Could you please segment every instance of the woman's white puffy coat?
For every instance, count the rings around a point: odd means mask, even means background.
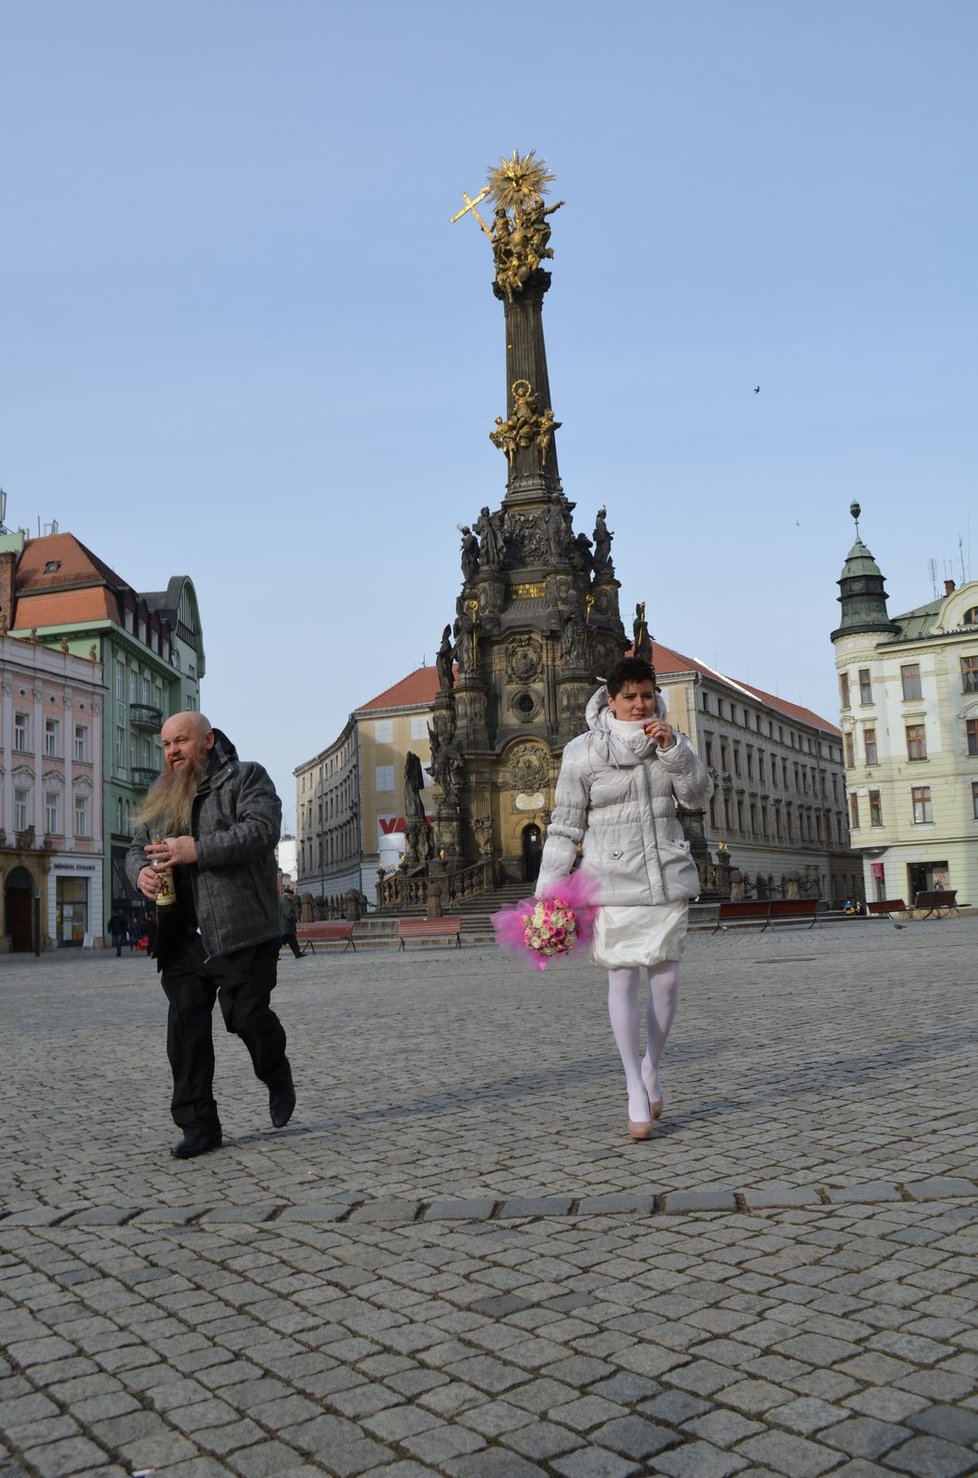
[[[712,779],[686,736],[677,732],[674,746],[664,751],[638,730],[625,736],[613,730],[606,688],[601,688],[589,701],[586,713],[589,731],[571,741],[565,748],[556,787],[556,802],[542,855],[537,894],[571,874],[582,844],[583,864],[600,885],[596,902],[607,905],[656,905],[696,897],[700,879],[676,811],[677,803],[691,809],[703,809],[713,791]],[[657,717],[664,718],[667,710],[661,695],[657,695]]]

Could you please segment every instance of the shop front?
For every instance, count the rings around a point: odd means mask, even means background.
[[[54,888],[49,890],[49,930],[58,949],[92,947],[103,933],[104,923],[101,917],[101,864],[99,859],[56,858],[52,865]]]

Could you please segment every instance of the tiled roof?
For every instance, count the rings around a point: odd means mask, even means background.
[[[749,683],[728,677],[695,658],[688,657],[653,641],[653,664],[657,674],[662,676],[689,671],[699,672],[744,693],[796,722],[801,722],[836,736],[841,733],[836,727],[807,708],[787,701],[758,688]]]
[[[104,583],[115,589],[128,589],[127,582],[95,555],[71,533],[44,536],[28,540],[17,564],[16,579],[16,594],[87,583]],[[60,568],[50,573],[45,573],[45,565],[58,561]]]
[[[439,687],[438,673],[436,667],[423,667],[415,670],[402,680],[359,707],[356,712],[381,709],[405,707],[426,707],[431,705],[437,696]]]
[[[121,625],[121,616],[115,595],[102,584],[82,588],[48,593],[44,592],[21,594],[16,601],[13,626],[17,630],[27,630],[52,626],[78,626],[94,621],[109,620]]]

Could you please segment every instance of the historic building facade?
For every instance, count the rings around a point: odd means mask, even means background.
[[[688,735],[713,776],[716,787],[703,823],[703,840],[710,859],[722,859],[730,870],[733,887],[745,896],[809,896],[837,902],[862,896],[861,865],[850,846],[846,814],[842,733],[814,712],[727,676],[656,642],[653,650],[657,679],[668,702],[671,721]],[[709,882],[709,863],[700,873]]]
[[[0,950],[26,951],[95,943],[104,928],[103,888],[102,741],[106,692],[101,663],[5,633],[0,639]]]
[[[892,619],[888,615],[884,576],[857,531],[857,538],[848,555],[839,582],[842,617],[832,636],[837,667],[852,842],[862,855],[866,892],[870,898],[903,898],[909,905],[918,891],[953,888],[963,904],[978,902],[978,580],[958,587],[946,580],[944,595]]]
[[[407,833],[405,767],[409,753],[418,756],[426,784],[430,761],[429,724],[439,685],[435,668],[420,668],[354,711],[338,738],[322,752],[296,768],[297,860],[298,892],[313,899],[340,899],[351,890],[363,895],[374,904],[379,870],[390,871],[397,867],[405,851]],[[422,791],[430,806],[430,789]]]
[[[0,623],[13,633],[100,663],[107,691],[101,737],[101,792],[97,802],[104,816],[103,902],[106,911],[142,912],[143,904],[125,877],[124,862],[138,805],[163,766],[159,729],[170,714],[200,707],[199,690],[204,671],[204,652],[196,594],[189,576],[174,577],[163,592],[142,596],[69,532],[31,538],[20,532],[0,534]]]

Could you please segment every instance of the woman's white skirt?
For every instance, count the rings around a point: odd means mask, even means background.
[[[663,961],[677,961],[681,958],[688,925],[688,899],[673,903],[647,906],[601,905],[597,911],[591,949],[592,962],[606,970],[656,964]]]

